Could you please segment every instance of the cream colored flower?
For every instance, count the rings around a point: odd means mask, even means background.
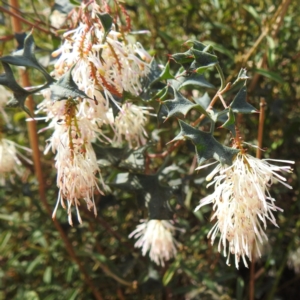
[[[196,210],[200,209],[204,205],[212,203],[214,212],[212,219],[217,219],[217,221],[207,236],[211,238],[213,244],[219,231],[221,235],[218,248],[219,252],[223,246],[223,255],[227,257],[227,263],[229,264],[230,253],[235,254],[235,264],[237,269],[241,256],[246,267],[247,266],[246,255],[251,260],[254,250],[260,257],[260,252],[258,243],[262,243],[268,239],[265,233],[268,220],[278,227],[273,213],[281,209],[275,205],[275,199],[270,196],[269,189],[273,183],[279,182],[289,188],[293,188],[286,183],[286,179],[278,173],[281,172],[292,172],[291,166],[279,166],[269,163],[269,161],[275,161],[281,163],[293,164],[295,162],[290,161],[274,160],[261,160],[253,157],[241,151],[235,157],[231,166],[225,166],[219,165],[207,176],[207,180],[214,180],[207,186],[214,185],[215,189],[214,193],[202,199]]]
[[[164,266],[166,261],[167,261],[176,255],[177,251],[176,246],[177,246],[177,242],[174,237],[174,233],[176,229],[169,220],[142,220],[142,223],[129,235],[129,239],[133,237],[137,240],[134,247],[141,248],[144,257],[149,251],[149,258],[153,261],[158,265]]]

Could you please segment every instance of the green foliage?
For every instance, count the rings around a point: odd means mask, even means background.
[[[155,131],[157,119],[151,119],[147,129],[157,136],[157,143],[135,150],[108,147],[102,144],[95,147],[105,182],[109,183],[111,193],[106,196],[95,195],[99,213],[96,218],[83,207],[84,225],[71,227],[66,222],[65,211],[59,209],[57,219],[89,276],[92,283],[101,293],[104,299],[216,299],[247,299],[249,292],[249,270],[243,267],[238,270],[225,264],[224,259],[206,238],[210,227],[211,211],[207,208],[197,212],[192,212],[200,199],[209,193],[204,185],[208,171],[194,172],[196,164],[211,158],[230,164],[234,151],[229,147],[231,135],[235,136],[235,123],[242,129],[241,134],[251,143],[256,144],[258,119],[257,109],[262,98],[267,102],[263,145],[266,157],[296,160],[295,174],[299,174],[299,85],[299,35],[300,9],[297,1],[291,2],[281,22],[273,22],[276,10],[284,11],[280,1],[254,1],[250,4],[239,1],[149,1],[127,0],[125,5],[129,12],[134,29],[150,29],[151,35],[137,36],[145,48],[150,48],[157,58],[151,62],[151,72],[143,79],[143,90],[136,101],[141,100],[154,106],[160,120],[160,131]],[[92,299],[93,295],[77,264],[70,256],[60,235],[41,202],[32,166],[28,165],[23,180],[16,178],[14,186],[8,181],[0,190],[0,265],[0,299]],[[294,186],[293,192],[275,186],[272,197],[276,198],[276,205],[285,210],[278,218],[279,229],[268,228],[269,249],[264,249],[262,258],[256,260],[255,299],[298,299],[295,271],[287,267],[287,254],[296,249],[299,229],[299,182],[295,175],[288,181]],[[56,83],[36,57],[32,35],[27,35],[24,51],[10,54],[13,43],[1,41],[1,49],[5,55],[0,58],[5,74],[0,75],[0,83],[12,90],[14,95],[8,106],[20,105],[26,112],[25,99],[42,88],[28,90],[21,87],[10,65],[27,66],[33,85],[50,84],[57,101],[70,97],[87,97],[72,80],[71,71]],[[168,218],[176,211],[176,226],[186,230],[176,232],[180,253],[163,268],[155,266],[134,247],[134,241],[128,240],[128,234],[133,231],[140,219],[149,217],[141,208],[149,205],[151,218]],[[53,208],[57,199],[55,174],[49,157],[42,157],[48,203]],[[223,94],[228,108],[217,106],[212,110],[207,110],[221,82],[215,68],[219,64],[222,68],[226,82],[233,82],[232,88]],[[13,129],[0,129],[11,138],[25,145],[29,143],[23,120],[14,110]],[[149,155],[164,152],[166,143],[183,139],[187,140],[169,154],[171,164],[159,170],[166,157],[157,156],[149,162]],[[50,47],[58,41],[53,32],[46,37],[36,29],[33,33],[37,45]],[[33,16],[32,2],[40,13],[46,4],[36,1],[24,1],[25,18]],[[269,33],[255,47],[248,59],[244,60],[262,32],[267,29]],[[104,13],[100,18],[107,32],[111,29],[110,18]],[[0,28],[1,36],[10,35],[9,17],[5,16],[6,26]],[[44,145],[46,137],[39,134],[40,145]],[[195,122],[202,113],[206,116],[200,123]],[[39,123],[38,130],[46,125]],[[240,86],[246,79],[247,85]]]

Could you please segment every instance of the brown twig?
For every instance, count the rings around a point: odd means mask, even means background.
[[[165,158],[167,156],[173,151],[180,146],[183,142],[182,140],[175,142],[170,148],[161,153],[152,154],[148,154],[146,155],[150,158]]]
[[[260,102],[260,113],[259,117],[258,136],[258,142],[256,154],[256,157],[260,159],[261,158],[263,139],[263,132],[265,115],[265,111],[266,103],[264,98],[262,98]],[[254,246],[255,240],[253,243],[252,260],[250,266],[250,270],[249,291],[249,300],[254,300],[255,296],[255,282],[256,278],[255,269],[255,244]]]
[[[264,126],[265,112],[266,102],[264,98],[262,98],[260,102],[260,112],[259,119],[258,136],[258,142],[257,146],[258,146],[256,153],[256,157],[259,158],[261,158],[263,137],[263,130]]]
[[[216,102],[220,97],[221,96],[231,88],[231,84],[229,81],[226,86],[222,90],[217,92],[210,103],[207,109],[208,110],[212,109]],[[193,126],[195,126],[199,124],[206,116],[205,114],[202,114],[198,119],[191,124]]]
[[[30,144],[33,151],[33,158],[35,170],[35,173],[39,183],[39,192],[40,198],[48,214],[51,215],[52,211],[47,201],[46,197],[42,167],[40,157],[39,145],[37,132],[36,121],[27,122]],[[73,261],[75,261],[78,266],[80,271],[83,275],[85,283],[89,286],[94,296],[97,300],[101,300],[103,299],[98,289],[94,286],[90,277],[82,264],[81,260],[77,256],[67,236],[60,225],[57,220],[54,220],[54,224],[60,235],[66,247],[66,249]],[[10,0],[11,9],[9,12],[11,19],[12,25],[14,32],[22,32],[22,26],[20,20],[22,21],[14,11],[14,10],[19,8],[18,0]],[[28,73],[26,71],[20,73],[21,78],[23,86],[31,86],[29,79]],[[34,109],[34,103],[33,99],[30,95],[26,102],[27,106],[33,115]],[[40,27],[39,29],[43,31]]]
[[[38,23],[34,23],[27,20],[22,17],[16,13],[12,11],[12,9],[15,8],[16,7],[12,5],[11,4],[12,8],[10,11],[2,6],[0,6],[0,11],[7,14],[11,16],[12,19],[15,19],[33,27],[47,34],[51,33],[50,31],[45,29],[41,27],[40,27]],[[12,0],[11,2],[13,2]]]
[[[98,260],[99,266],[105,274],[109,277],[113,278],[113,279],[121,284],[132,288],[135,289],[137,288],[137,282],[135,279],[133,282],[127,281],[120,277],[114,273],[104,264]],[[99,244],[96,241],[95,245],[98,253],[100,253],[104,255],[104,252]],[[92,224],[90,222],[89,224],[89,228],[91,232],[94,232],[95,230]]]
[[[272,31],[268,29],[268,32],[271,31],[270,36],[274,39],[277,35],[282,24],[285,15],[287,11],[288,7],[291,2],[291,0],[283,0],[282,2],[277,9],[269,23],[273,25]],[[255,73],[251,81],[251,83],[248,90],[250,92],[254,90],[261,76],[261,74],[257,73]],[[263,57],[259,62],[257,67],[260,68],[267,68],[267,51],[265,51],[265,53]],[[250,58],[249,54],[248,56],[248,60]],[[252,55],[254,51],[250,54]],[[258,47],[259,43],[256,46]],[[243,61],[246,62],[246,60]]]

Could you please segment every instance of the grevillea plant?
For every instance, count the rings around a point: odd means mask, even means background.
[[[97,215],[95,195],[106,195],[117,189],[137,196],[138,207],[147,211],[147,215],[129,236],[136,239],[135,247],[141,248],[143,256],[149,253],[150,259],[163,267],[165,262],[175,256],[181,245],[175,238],[177,232],[184,233],[174,218],[175,211],[170,204],[170,199],[179,198],[181,181],[173,185],[168,183],[168,173],[172,171],[172,159],[185,140],[191,141],[194,146],[198,167],[191,165],[198,170],[217,164],[206,178],[214,188],[213,193],[203,198],[194,210],[199,210],[203,205],[212,204],[212,219],[215,223],[208,235],[212,243],[219,237],[218,250],[226,256],[230,264],[230,254],[234,255],[237,269],[241,258],[247,267],[247,257],[251,260],[254,255],[260,255],[260,245],[267,240],[266,229],[268,222],[277,226],[275,213],[280,210],[271,194],[270,189],[276,181],[291,189],[281,173],[290,172],[292,161],[260,159],[249,155],[248,145],[241,136],[239,126],[236,121],[236,115],[257,113],[256,109],[247,102],[247,73],[243,68],[233,83],[226,83],[220,64],[212,46],[194,40],[186,41],[186,52],[170,55],[167,65],[159,64],[130,33],[130,17],[122,10],[127,22],[125,27],[116,13],[114,16],[105,1],[101,5],[94,1],[84,1],[77,10],[73,10],[71,28],[63,34],[61,46],[52,54],[56,59],[53,70],[49,73],[39,62],[35,55],[34,32],[26,36],[23,49],[10,55],[0,57],[5,73],[0,76],[0,83],[12,91],[13,95],[6,105],[20,107],[36,120],[45,120],[49,124],[40,131],[54,130],[45,147],[45,153],[52,151],[55,155],[55,167],[57,171],[58,198],[53,213],[54,219],[60,205],[67,210],[69,224],[73,225],[73,210],[77,215],[78,220],[81,224],[80,202],[85,202],[88,209]],[[45,77],[45,84],[31,89],[18,85],[11,65],[36,69]],[[14,144],[1,137],[0,148],[1,173],[12,170],[17,161]],[[172,139],[160,147],[161,152],[153,151],[154,142],[162,144],[157,129],[146,126],[150,118],[157,118],[157,124],[165,131],[170,120],[178,120]],[[26,97],[37,93],[42,94],[44,99],[37,107],[34,117],[25,104]],[[220,78],[220,88],[210,97],[215,88],[204,76],[210,71],[216,71]],[[229,139],[216,138],[224,135],[216,134],[222,129],[228,131]],[[166,158],[159,166],[155,158]]]

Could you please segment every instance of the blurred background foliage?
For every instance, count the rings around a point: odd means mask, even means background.
[[[146,215],[137,209],[135,197],[112,187],[112,194],[96,198],[99,214],[96,218],[81,205],[83,224],[69,227],[64,209],[59,208],[57,218],[61,231],[55,227],[50,215],[38,193],[38,183],[32,166],[26,165],[22,178],[15,176],[13,185],[8,179],[0,191],[0,299],[219,299],[249,299],[250,271],[241,264],[238,271],[234,265],[227,266],[223,257],[217,250],[217,245],[211,246],[206,236],[212,225],[209,221],[211,210],[208,206],[195,213],[194,209],[206,194],[205,171],[195,172],[194,146],[188,142],[172,153],[168,165],[178,166],[175,172],[166,172],[166,181],[177,183],[179,177],[182,184],[178,193],[179,201],[171,200],[177,226],[183,228],[185,232],[178,231],[176,237],[180,244],[177,257],[161,268],[150,262],[149,257],[142,257],[139,249],[134,249],[134,241],[128,239],[128,235]],[[294,189],[290,190],[278,185],[273,186],[271,193],[285,212],[277,214],[279,229],[268,223],[267,234],[270,242],[264,245],[262,258],[255,261],[255,299],[299,299],[300,253],[295,251],[300,247],[300,217],[299,185],[300,109],[300,63],[300,9],[298,1],[257,0],[251,1],[201,0],[149,0],[139,1],[127,0],[124,4],[131,18],[133,30],[148,30],[152,33],[138,34],[137,38],[158,61],[165,64],[170,54],[186,51],[186,40],[194,39],[214,46],[227,81],[233,81],[242,66],[248,69],[248,101],[258,109],[262,100],[266,101],[263,145],[266,149],[264,156],[274,158],[296,160],[294,174],[287,177]],[[51,68],[50,53],[59,46],[60,40],[54,29],[49,30],[49,16],[58,13],[65,13],[66,1],[57,1],[55,7],[53,1],[21,0],[19,16],[48,30],[48,34],[35,28],[33,35],[39,48],[38,55]],[[11,125],[1,127],[6,137],[28,147],[28,136],[25,124],[26,115],[18,110],[6,110],[12,117]],[[4,11],[10,7],[5,1],[1,1],[0,28],[0,51],[5,55],[15,48],[9,15]],[[57,196],[56,177],[52,155],[42,156],[42,162],[48,203],[51,208],[55,205]],[[238,125],[246,142],[257,143],[258,114],[238,117]],[[174,117],[160,126],[160,142],[150,151],[161,152],[179,129]],[[148,127],[150,135],[155,141],[157,133],[157,119],[151,118]],[[218,88],[220,80],[213,69],[206,74],[206,78]],[[151,161],[150,172],[154,173],[164,161],[160,158]],[[51,132],[45,132],[39,135],[41,152]],[[39,84],[44,80],[31,70],[30,79],[35,84]],[[226,132],[220,128],[217,138],[229,139]],[[110,167],[102,168],[105,178],[112,176]],[[23,23],[25,32],[31,31],[32,25]],[[42,98],[36,97],[34,102],[39,103]],[[46,124],[39,122],[38,127],[43,128]],[[216,91],[207,90],[212,97]],[[229,92],[226,101],[233,98]],[[293,252],[295,260],[290,259]]]

